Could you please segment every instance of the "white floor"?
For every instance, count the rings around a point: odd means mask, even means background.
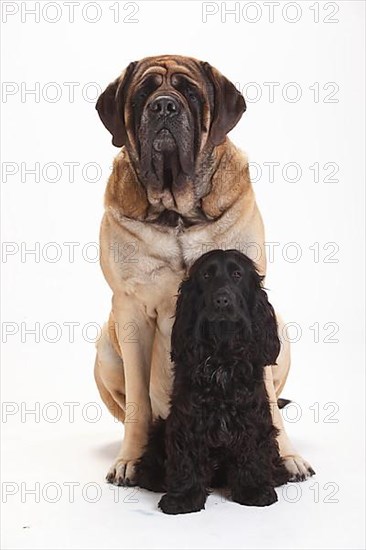
[[[297,393],[310,395],[288,410],[286,425],[297,447],[316,469],[317,475],[307,482],[278,489],[279,503],[265,509],[243,507],[225,500],[219,493],[211,495],[203,512],[177,517],[166,516],[157,509],[158,495],[131,488],[115,488],[104,483],[104,476],[117,451],[122,430],[101,405],[92,380],[92,348],[83,346],[88,371],[75,371],[75,363],[61,369],[61,358],[55,358],[54,368],[40,368],[38,374],[44,385],[32,390],[32,399],[27,398],[31,374],[24,369],[22,379],[13,380],[14,396],[8,395],[3,416],[4,441],[2,483],[3,492],[2,543],[5,549],[44,549],[176,548],[317,549],[363,549],[363,452],[361,440],[362,408],[357,387],[351,393],[352,380],[343,385],[337,380],[329,380],[326,402],[323,389],[318,391],[312,381],[313,372],[307,373],[300,363],[297,375],[291,375],[285,395],[295,399]],[[28,409],[38,400],[40,409],[39,418],[29,413],[22,418],[26,401]],[[338,370],[331,360],[332,351],[328,351],[328,362],[324,371]],[[67,402],[76,402],[73,419]],[[323,410],[324,402],[337,403]],[[58,422],[51,422],[57,413],[62,416]],[[98,412],[102,417],[96,422],[92,422]],[[310,408],[317,401],[320,409]],[[42,399],[46,389],[49,393],[47,399]],[[75,358],[81,350],[78,346],[75,350]],[[46,404],[55,401],[58,407]],[[82,386],[85,399],[80,398]],[[65,380],[70,383],[65,392]],[[97,406],[85,404],[96,401]]]
[[[11,246],[2,262],[3,338],[9,330],[2,357],[2,548],[7,549],[219,548],[268,549],[364,549],[364,383],[365,379],[363,290],[364,210],[364,2],[244,2],[242,8],[248,15],[261,14],[257,24],[221,15],[240,2],[174,2],[174,9],[158,0],[138,3],[137,24],[114,23],[116,2],[97,2],[103,13],[100,22],[90,24],[82,18],[83,2],[75,2],[75,23],[69,24],[67,2],[57,2],[63,13],[59,23],[38,22],[30,12],[22,22],[28,2],[9,3],[8,22],[3,27],[2,80],[10,86],[2,108],[3,158],[17,173],[2,185],[2,240]],[[310,481],[278,490],[279,502],[265,510],[240,506],[210,495],[204,512],[171,518],[157,510],[158,495],[108,486],[103,480],[121,441],[122,431],[102,405],[93,380],[94,349],[82,330],[92,322],[104,323],[109,313],[110,292],[89,246],[98,241],[104,189],[114,154],[110,136],[99,121],[91,97],[96,83],[103,89],[131,60],[167,52],[175,52],[209,61],[246,93],[248,111],[230,136],[260,170],[255,192],[265,222],[267,244],[275,248],[266,279],[272,303],[287,321],[303,330],[292,349],[293,367],[283,395],[299,403],[288,410],[286,426],[298,450],[308,459],[318,474]],[[101,167],[101,179],[91,184],[83,174],[91,160]],[[294,163],[300,168],[301,178],[295,183],[284,177],[284,168]],[[63,175],[53,183],[42,173],[56,162]],[[51,343],[54,332],[42,333],[51,322],[63,330],[61,339]],[[54,84],[63,92],[59,100],[46,100],[46,90]],[[286,100],[284,93],[293,84],[301,91],[299,100]],[[203,3],[218,8],[204,23],[202,16]],[[294,261],[283,252],[295,244],[302,256]],[[120,18],[130,17],[130,2],[120,2]],[[86,404],[96,402],[102,417],[95,423],[89,421],[96,410]],[[51,261],[53,242],[62,252],[60,260]],[[294,13],[293,3],[302,16],[296,24],[287,22]],[[24,413],[38,404],[42,413],[39,418]],[[72,421],[67,403],[79,403]],[[42,337],[26,333],[39,323]],[[37,162],[42,174],[41,181],[31,173]],[[54,2],[48,2],[48,18],[55,17]],[[75,339],[69,339],[69,325],[76,322]],[[268,16],[272,3],[276,14],[273,23]],[[32,93],[39,85],[41,92],[39,102]],[[56,411],[62,415],[58,422],[50,422]],[[275,167],[275,181],[270,181],[270,166]],[[70,498],[70,483],[74,488],[74,498]]]

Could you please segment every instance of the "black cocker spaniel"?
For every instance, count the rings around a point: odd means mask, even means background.
[[[274,487],[287,482],[290,478],[280,458],[276,439],[277,431],[272,422],[270,406],[264,383],[264,367],[275,364],[280,348],[274,311],[262,286],[262,280],[250,258],[235,250],[215,250],[205,254],[194,263],[186,280],[181,284],[172,334],[172,358],[175,368],[170,414],[166,420],[158,419],[152,426],[147,447],[136,467],[136,481],[141,487],[160,492],[167,491],[158,504],[162,511],[169,514],[193,512],[204,509],[209,487],[227,487],[233,501],[250,506],[266,506],[278,501]]]

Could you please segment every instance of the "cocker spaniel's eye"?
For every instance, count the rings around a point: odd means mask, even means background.
[[[209,279],[210,275],[208,272],[204,272],[202,276],[204,280],[205,278],[206,280]]]
[[[240,280],[242,277],[242,275],[240,271],[237,270],[232,273],[232,276],[235,281],[236,280]]]

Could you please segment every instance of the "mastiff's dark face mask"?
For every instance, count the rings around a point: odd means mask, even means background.
[[[121,76],[111,83],[99,98],[96,107],[102,121],[113,136],[112,142],[116,147],[126,146],[139,179],[146,189],[150,202],[166,201],[165,207],[176,211],[179,198],[189,190],[194,194],[194,184],[200,157],[203,151],[211,149],[223,142],[227,133],[236,125],[246,107],[244,99],[232,83],[207,63],[190,58],[168,55],[148,58],[130,64]]]

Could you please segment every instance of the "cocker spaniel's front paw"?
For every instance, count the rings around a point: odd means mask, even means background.
[[[305,460],[299,455],[290,455],[282,457],[284,465],[288,471],[290,475],[289,481],[294,482],[304,481],[308,479],[315,474],[315,472],[309,463]]]
[[[206,494],[197,495],[193,495],[189,493],[185,494],[172,494],[168,493],[163,496],[159,502],[158,506],[164,513],[173,515],[186,513],[197,512],[205,508]]]
[[[257,506],[261,507],[268,506],[274,503],[278,500],[276,492],[273,487],[266,486],[264,487],[250,488],[246,487],[241,489],[236,488],[236,489],[232,491],[232,500],[240,504],[250,506]]]

